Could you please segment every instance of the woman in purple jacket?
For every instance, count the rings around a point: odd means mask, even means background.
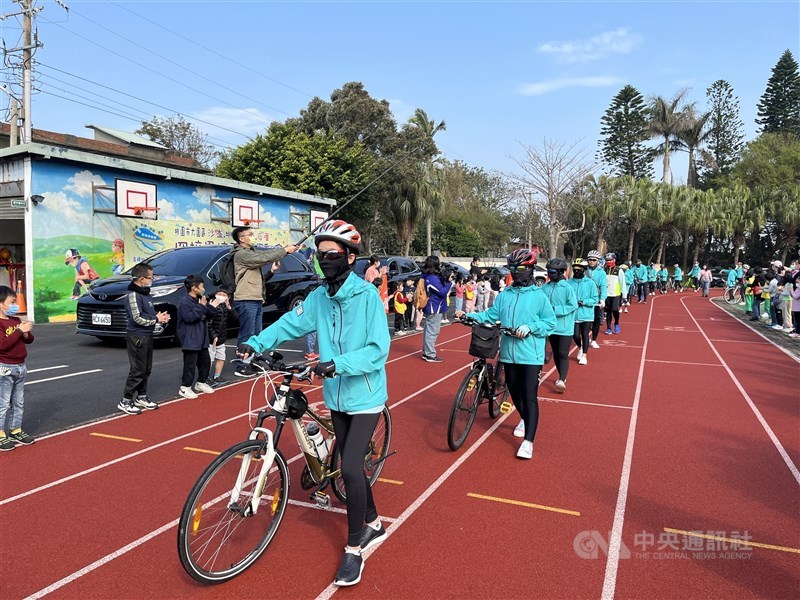
[[[423,310],[423,342],[422,359],[428,362],[444,362],[436,353],[435,344],[439,334],[443,315],[448,311],[447,298],[453,284],[454,274],[442,271],[439,258],[435,256],[427,256],[422,270],[428,301]]]

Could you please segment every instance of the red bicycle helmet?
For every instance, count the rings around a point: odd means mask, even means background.
[[[507,256],[507,266],[512,267],[527,266],[532,268],[536,265],[537,259],[537,254],[530,249],[521,248],[514,251]]]
[[[327,240],[336,242],[343,245],[354,253],[358,253],[360,249],[361,236],[354,226],[342,220],[334,220],[325,222],[316,233],[314,239],[314,243],[318,246],[321,241]]]

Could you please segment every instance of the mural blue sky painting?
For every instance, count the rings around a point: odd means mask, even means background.
[[[622,85],[632,84],[645,95],[672,96],[683,87],[702,108],[707,87],[720,78],[730,82],[739,100],[748,140],[756,136],[755,109],[774,64],[786,48],[800,56],[800,2],[786,1],[537,2],[306,1],[68,1],[69,14],[51,0],[41,0],[46,9],[39,16],[39,37],[45,46],[36,53],[37,71],[33,115],[34,127],[87,136],[86,124],[100,124],[133,131],[141,120],[175,111],[208,122],[199,124],[221,146],[242,143],[274,121],[296,116],[315,95],[327,99],[332,91],[350,81],[362,81],[373,97],[388,100],[399,123],[405,122],[417,106],[448,126],[436,139],[446,157],[491,169],[517,171],[513,157],[522,155],[519,143],[536,144],[546,137],[569,142],[581,141],[591,156],[597,147],[601,115]],[[13,47],[19,35],[18,24],[10,20],[2,24],[6,46]],[[673,167],[677,181],[685,180],[685,163],[678,159]]]

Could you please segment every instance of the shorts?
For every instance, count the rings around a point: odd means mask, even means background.
[[[618,311],[620,307],[620,303],[621,299],[618,295],[613,297],[606,297],[606,310]]]
[[[211,344],[209,347],[209,352],[212,363],[215,360],[225,360],[226,354],[226,350],[225,343],[223,342],[218,345]]]

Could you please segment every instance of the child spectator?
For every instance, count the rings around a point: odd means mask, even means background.
[[[413,279],[407,279],[403,288],[403,292],[406,297],[407,301],[406,305],[407,309],[404,315],[404,323],[405,329],[409,334],[412,330],[412,316],[415,316],[416,310],[414,306],[414,290],[415,288]]]
[[[791,295],[794,290],[794,285],[790,282],[784,283],[784,288],[781,297],[783,302],[782,306],[783,320],[783,329],[785,333],[789,334],[793,332],[792,321],[792,299]]]
[[[466,313],[471,313],[475,311],[476,293],[476,282],[474,276],[467,281],[465,288],[464,298],[465,296],[464,311]]]
[[[408,309],[408,299],[406,295],[403,291],[402,282],[398,282],[394,284],[393,299],[393,306],[395,315],[394,324],[395,336],[404,336],[408,333],[405,330],[405,314]]]
[[[227,341],[228,315],[232,311],[229,298],[232,291],[231,287],[221,286],[211,298],[212,301],[216,300],[217,313],[208,321],[210,343],[209,348],[209,355],[214,374],[205,382],[213,387],[217,387],[228,382],[222,375],[226,357],[225,341]]]
[[[489,283],[489,294],[488,299],[487,308],[493,306],[495,300],[504,285],[501,284],[501,280],[499,274],[495,274],[490,277]]]
[[[125,300],[127,318],[126,333],[127,352],[130,366],[126,381],[122,400],[117,405],[118,409],[129,414],[140,414],[143,409],[152,410],[158,409],[158,405],[147,398],[147,386],[152,367],[153,351],[153,335],[163,332],[164,324],[171,320],[167,311],[156,312],[150,296],[150,287],[153,281],[153,269],[145,263],[137,263],[131,271],[132,281],[128,287],[129,292]]]
[[[458,275],[455,284],[455,311],[463,311],[464,305],[464,297],[465,285],[463,280],[463,276]]]
[[[33,343],[32,325],[30,321],[21,321],[17,316],[20,307],[16,302],[16,293],[9,287],[0,285],[0,451],[12,451],[16,444],[27,445],[34,443],[35,439],[22,430],[25,376],[27,372],[25,361],[27,354],[26,345]],[[10,407],[10,415],[8,421],[8,431],[6,427],[6,416]]]
[[[213,393],[214,389],[206,383],[210,368],[210,358],[208,350],[210,344],[207,318],[212,318],[218,313],[219,298],[207,303],[205,295],[204,279],[196,275],[189,275],[184,282],[187,293],[179,304],[177,329],[183,353],[183,363],[182,384],[179,390],[179,395],[190,399],[197,398],[197,393]],[[196,385],[192,386],[196,372],[198,376]]]

